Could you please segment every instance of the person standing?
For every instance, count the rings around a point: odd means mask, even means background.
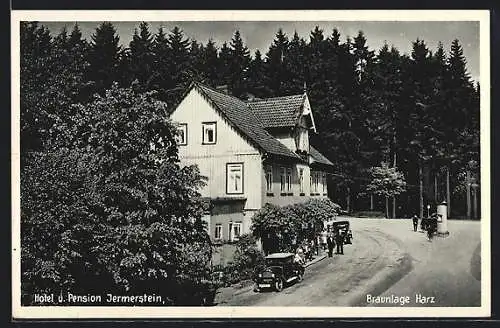
[[[332,257],[333,255],[333,250],[335,246],[335,242],[333,237],[331,233],[329,235],[328,233],[327,241],[328,253],[328,257]]]
[[[321,244],[324,252],[327,248],[327,241],[328,235],[326,231],[323,231],[321,234]]]
[[[294,259],[294,262],[302,266],[306,265],[305,264],[304,255],[303,257],[303,252],[302,248],[299,247],[296,252]]]
[[[336,233],[336,239],[337,249],[336,254],[339,254],[343,255],[344,233],[343,235],[343,233],[339,228]]]
[[[414,232],[416,232],[418,227],[418,219],[417,215],[415,215],[412,217],[413,225]]]
[[[434,234],[437,230],[437,214],[433,214],[429,220],[429,222],[427,228],[427,235],[428,241],[432,241],[433,236]]]

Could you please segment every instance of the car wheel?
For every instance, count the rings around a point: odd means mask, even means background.
[[[297,276],[297,282],[301,282],[303,279],[303,274],[299,272]]]
[[[279,278],[278,278],[275,283],[275,289],[277,292],[281,292],[283,289],[283,279]]]

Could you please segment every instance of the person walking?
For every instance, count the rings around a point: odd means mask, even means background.
[[[336,254],[341,254],[341,255],[345,254],[343,252],[344,236],[343,232],[339,229],[336,233],[336,240],[337,249]]]
[[[329,235],[328,233],[327,241],[328,253],[328,257],[332,257],[333,255],[333,250],[335,246],[335,241],[331,233]]]
[[[416,232],[418,227],[418,219],[417,215],[415,215],[412,217],[413,225],[414,232]]]
[[[433,214],[429,220],[427,227],[427,235],[428,241],[432,241],[433,236],[434,234],[437,230],[437,214]]]

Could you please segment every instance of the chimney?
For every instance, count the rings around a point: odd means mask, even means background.
[[[229,94],[228,85],[226,84],[224,85],[220,85],[216,87],[216,90],[225,94]]]
[[[248,102],[256,101],[262,99],[255,96],[255,95],[249,92],[245,92],[241,97],[243,99]]]

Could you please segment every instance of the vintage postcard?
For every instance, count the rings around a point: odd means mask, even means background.
[[[12,64],[12,306],[14,319],[139,318],[333,318],[490,317],[490,307],[490,35],[488,10],[368,11],[358,10],[244,11],[13,11],[11,16]]]

